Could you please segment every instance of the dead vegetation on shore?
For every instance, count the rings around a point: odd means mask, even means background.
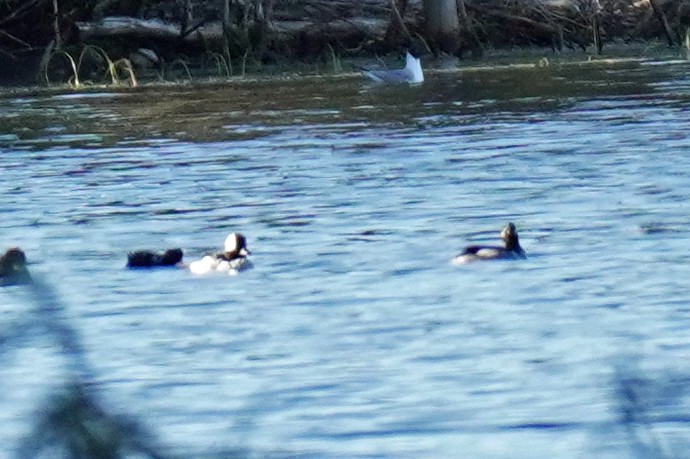
[[[222,0],[150,0],[146,1],[116,0],[5,0],[0,3],[0,63],[11,72],[30,65],[34,75],[47,76],[54,52],[67,52],[74,58],[90,47],[103,50],[102,57],[103,74],[117,80],[116,61],[128,81],[135,80],[131,68],[161,67],[163,63],[213,61],[221,74],[239,74],[251,62],[266,64],[288,61],[338,60],[341,56],[353,57],[398,51],[413,44],[422,50],[436,53],[441,49],[428,33],[424,0]],[[559,51],[573,49],[601,55],[609,43],[663,40],[671,46],[690,46],[690,0],[455,0],[458,13],[458,57],[481,57],[486,49],[533,46]],[[63,74],[71,74],[69,67]]]

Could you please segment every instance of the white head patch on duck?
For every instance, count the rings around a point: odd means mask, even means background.
[[[241,233],[232,233],[226,237],[223,252],[206,255],[201,259],[190,263],[189,268],[192,273],[197,274],[205,274],[211,272],[226,272],[231,275],[237,274],[240,269],[248,267],[251,263],[247,257],[251,254],[247,248],[246,238]]]

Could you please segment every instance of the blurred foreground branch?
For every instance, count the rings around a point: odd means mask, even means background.
[[[22,336],[38,327],[42,329],[56,345],[57,350],[68,362],[67,375],[72,382],[65,387],[56,388],[57,395],[40,408],[40,415],[31,432],[19,445],[17,457],[23,458],[56,457],[67,457],[77,459],[114,459],[128,457],[133,453],[153,459],[164,459],[153,445],[152,437],[138,423],[127,416],[118,415],[105,408],[95,388],[95,376],[87,361],[86,354],[75,329],[69,325],[64,313],[65,309],[52,288],[48,285],[35,279],[22,287],[28,289],[33,309],[27,312],[27,320],[14,325],[11,333],[6,333],[0,339],[0,347],[7,347],[12,341],[18,341]]]

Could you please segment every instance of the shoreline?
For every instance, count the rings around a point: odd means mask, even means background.
[[[361,68],[395,68],[402,65],[401,53],[392,53],[381,57],[374,55],[363,57],[336,57],[334,63],[320,62],[308,63],[296,60],[291,60],[269,65],[251,66],[242,74],[220,75],[218,70],[214,71],[198,62],[194,65],[188,65],[177,61],[167,64],[168,68],[162,71],[151,69],[135,70],[136,85],[132,86],[125,77],[115,84],[104,74],[103,81],[83,80],[77,88],[67,82],[0,84],[0,97],[18,94],[43,94],[48,93],[112,91],[134,91],[147,88],[164,87],[228,85],[240,85],[260,82],[351,78],[361,73]],[[531,69],[583,65],[615,65],[624,63],[649,61],[672,62],[689,62],[686,51],[664,45],[660,40],[646,43],[620,44],[609,45],[601,56],[579,50],[566,50],[558,53],[542,48],[489,49],[482,58],[461,59],[450,56],[435,58],[430,53],[421,57],[427,75],[514,69]]]

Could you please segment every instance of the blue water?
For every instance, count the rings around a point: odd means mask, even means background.
[[[511,69],[431,74],[421,87],[376,87],[352,77],[113,92],[7,95],[0,98],[0,212],[0,238],[3,248],[18,245],[26,251],[33,275],[52,285],[65,305],[65,316],[81,337],[100,392],[114,410],[134,416],[152,430],[164,450],[185,457],[225,457],[238,450],[249,456],[378,458],[481,457],[485,458],[682,457],[688,446],[690,400],[679,382],[690,378],[690,225],[690,63],[631,63],[543,69]],[[0,289],[0,329],[15,335],[1,343],[0,395],[0,457],[11,457],[41,405],[70,376],[66,360],[44,329],[20,327],[32,307],[23,286]],[[194,277],[185,270],[131,271],[123,269],[129,249],[183,247],[187,262],[219,248],[232,230],[246,234],[255,267],[236,276]],[[514,221],[529,260],[452,266],[449,261],[467,244],[498,243],[502,225]],[[624,403],[616,389],[626,377],[649,381],[644,404],[648,423],[632,431],[621,420]]]

